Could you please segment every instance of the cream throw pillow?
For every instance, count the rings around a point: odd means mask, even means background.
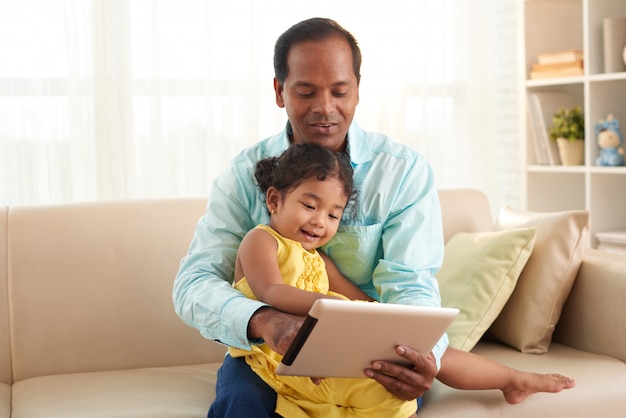
[[[489,331],[489,335],[525,353],[533,353],[538,354],[547,352],[564,303],[570,292],[581,263],[583,252],[587,247],[589,232],[589,213],[585,211],[541,212],[530,212],[504,207],[500,212],[494,230],[503,230],[526,227],[536,227],[537,233],[534,250],[519,278],[514,292]]]
[[[460,313],[448,330],[450,345],[461,350],[470,351],[484,334],[496,318],[514,290],[518,278],[532,251],[535,241],[535,228],[525,228],[521,229],[493,232],[458,233],[449,240],[445,247],[443,265],[436,276],[439,282],[442,301],[442,306],[460,308]]]

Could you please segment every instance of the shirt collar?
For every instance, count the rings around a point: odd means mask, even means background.
[[[348,131],[348,136],[347,151],[350,156],[351,162],[355,165],[366,163],[372,159],[372,153],[368,145],[367,138],[367,132],[360,128],[357,123],[353,121]]]

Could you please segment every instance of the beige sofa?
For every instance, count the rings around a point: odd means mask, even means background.
[[[190,241],[195,223],[206,205],[202,199],[109,202],[33,207],[0,208],[0,417],[81,417],[204,417],[213,398],[216,372],[226,349],[202,338],[195,330],[188,327],[175,315],[171,299],[172,281]],[[519,368],[544,372],[560,372],[577,378],[577,388],[556,395],[539,394],[514,407],[506,404],[498,391],[455,391],[436,382],[419,417],[611,417],[626,416],[626,309],[626,260],[617,256],[588,250],[548,354],[525,354],[498,343],[480,342],[474,351]],[[469,190],[446,190],[441,192],[447,239],[456,231],[489,230],[493,222],[488,203],[481,193]]]

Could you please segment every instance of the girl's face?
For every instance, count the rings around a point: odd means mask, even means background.
[[[312,178],[304,181],[296,188],[282,196],[278,190],[272,187],[267,192],[267,205],[271,215],[270,220],[270,226],[284,237],[301,243],[302,247],[307,250],[318,248],[330,241],[337,231],[344,210],[348,200],[343,191],[342,184],[335,178],[330,178],[322,181]]]

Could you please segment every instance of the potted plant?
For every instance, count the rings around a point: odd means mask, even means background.
[[[580,106],[575,106],[572,108],[560,108],[553,116],[552,121],[552,125],[549,132],[550,137],[557,142],[560,157],[563,165],[582,165],[584,162],[584,116]]]

